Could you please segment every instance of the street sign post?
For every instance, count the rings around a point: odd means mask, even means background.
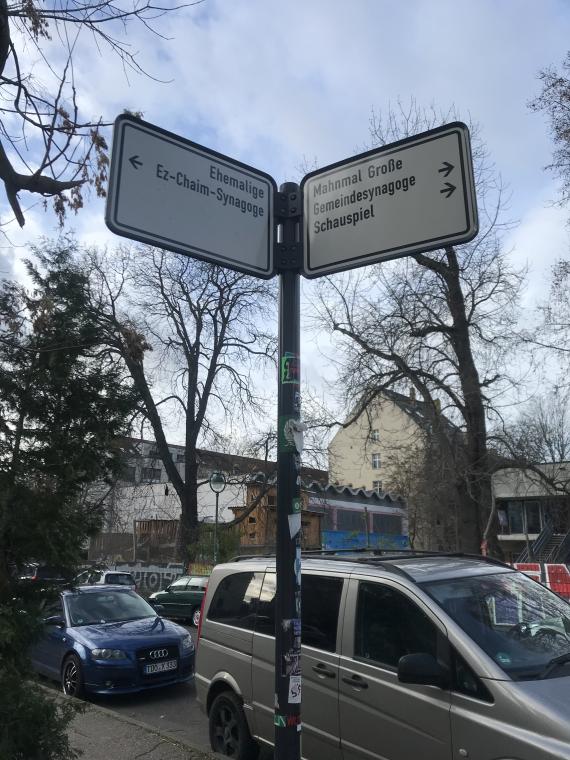
[[[274,694],[275,760],[301,760],[301,515],[300,472],[302,448],[300,326],[300,273],[311,278],[401,256],[469,241],[477,234],[477,215],[468,129],[457,122],[307,174],[300,186],[285,182],[278,193],[274,180],[267,174],[126,114],[116,119],[106,218],[107,226],[117,234],[263,278],[279,274],[278,446],[275,627],[275,690]]]
[[[304,276],[312,278],[402,256],[470,241],[477,234],[478,224],[468,127],[456,122],[348,159],[306,175],[301,184],[304,197]]]
[[[128,115],[120,115],[115,122],[112,159],[106,216],[106,224],[116,234],[251,274],[265,279],[274,276],[273,252],[275,227],[273,207],[276,184],[270,176],[242,163]]]

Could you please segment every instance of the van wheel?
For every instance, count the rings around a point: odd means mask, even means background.
[[[200,609],[201,608],[197,607],[192,611],[191,620],[192,624],[194,627],[198,627],[200,620]]]
[[[214,751],[237,760],[256,760],[259,752],[259,746],[251,737],[240,699],[233,692],[224,691],[215,698],[212,704],[209,715],[209,731],[211,746]]]

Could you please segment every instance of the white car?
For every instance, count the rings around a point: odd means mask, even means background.
[[[135,580],[131,573],[123,571],[94,569],[89,569],[79,574],[75,579],[75,585],[119,585],[127,587],[134,591],[138,590],[137,589]]]

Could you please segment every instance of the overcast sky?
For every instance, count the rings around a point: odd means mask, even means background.
[[[570,238],[565,222],[570,211],[551,206],[557,192],[553,176],[544,170],[553,150],[545,117],[531,112],[527,102],[539,93],[538,71],[549,66],[559,67],[570,46],[570,2],[564,0],[353,0],[208,0],[162,21],[160,30],[171,41],[147,36],[128,39],[148,71],[168,84],[134,76],[125,82],[116,60],[93,49],[83,50],[75,78],[86,114],[111,119],[125,108],[143,112],[145,120],[267,171],[278,183],[301,180],[303,163],[321,166],[353,155],[369,146],[369,122],[372,111],[385,112],[389,105],[414,98],[421,107],[435,106],[442,111],[454,107],[463,119],[477,122],[498,171],[511,190],[510,216],[519,222],[506,241],[517,264],[529,263],[532,273],[525,303],[530,307],[543,290],[545,275],[552,260],[569,254]],[[14,248],[5,247],[0,254],[0,274],[18,266],[28,242],[40,234],[54,235],[55,223],[37,206],[28,211],[26,229],[9,231]],[[82,241],[95,242],[114,238],[104,227],[102,203],[92,200],[81,215],[69,221]],[[302,362],[313,378],[319,370],[311,358]],[[303,296],[310,299],[312,283],[305,283]],[[8,213],[3,197],[2,218]]]

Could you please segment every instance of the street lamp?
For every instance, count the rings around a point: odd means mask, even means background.
[[[218,546],[217,540],[218,520],[218,514],[219,494],[225,489],[226,483],[225,476],[220,472],[212,472],[209,481],[210,488],[215,494],[215,512],[214,535],[214,564],[217,564]]]

